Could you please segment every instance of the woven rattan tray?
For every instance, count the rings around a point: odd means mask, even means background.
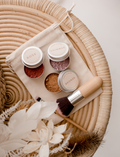
[[[2,66],[5,78],[7,91],[7,101],[4,107],[9,107],[13,105],[20,100],[27,100],[31,98],[30,94],[22,83],[17,76],[10,71],[5,61],[6,56],[12,52],[20,46],[25,42],[49,26],[55,21],[60,22],[66,15],[66,9],[55,3],[48,0],[1,0],[0,3],[0,63]],[[100,46],[95,38],[88,29],[77,17],[70,13],[70,15],[74,23],[73,31],[67,34],[68,37],[74,46],[85,62],[92,73],[99,76],[103,79],[103,87],[102,85],[103,92],[100,96],[96,98],[91,102],[71,116],[70,118],[87,130],[90,131],[96,130],[100,130],[103,136],[105,133],[109,118],[110,114],[112,94],[111,79],[108,64],[105,57],[103,52]],[[69,30],[71,26],[71,23],[68,17],[61,25],[62,30]],[[72,127],[74,128],[73,133],[75,134],[79,134],[80,130],[68,123],[68,128]]]

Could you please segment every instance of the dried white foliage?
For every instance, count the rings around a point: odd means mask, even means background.
[[[46,125],[42,120],[47,118],[52,114],[54,113],[57,108],[57,103],[53,102],[37,102],[32,105],[28,110],[24,109],[22,109],[18,111],[16,111],[17,108],[24,104],[28,103],[28,101],[26,102],[20,103],[20,100],[16,105],[7,110],[0,115],[0,156],[9,157],[28,157],[30,153],[36,152],[38,154],[33,156],[38,157],[49,157],[50,149],[50,145],[55,145],[61,143],[64,138],[63,134],[66,130],[67,125],[66,124],[55,127],[51,119]],[[58,147],[59,151],[64,149],[63,148],[67,145],[68,140],[65,140],[61,146]],[[8,126],[3,123],[7,119],[5,118],[9,118]],[[32,100],[29,101],[32,102]]]
[[[23,148],[19,148],[19,149],[14,150],[16,151],[11,151],[7,152],[5,157],[24,157],[23,150]]]
[[[61,144],[57,147],[50,151],[50,153],[51,155],[58,152],[63,151],[64,151],[64,149],[68,146],[70,137],[71,137],[71,132],[65,140],[64,140],[62,144]]]
[[[6,119],[10,116],[8,115],[11,115],[19,106],[20,101],[21,103],[21,99],[16,105],[11,107],[3,112],[0,116],[0,121],[1,119],[4,123],[5,119]]]

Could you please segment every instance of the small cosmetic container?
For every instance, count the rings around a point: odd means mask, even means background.
[[[57,93],[61,91],[68,92],[72,92],[78,88],[79,84],[79,79],[77,74],[73,71],[68,69],[68,70],[63,71],[58,74],[59,73],[50,73],[45,79],[45,87],[46,87],[48,91],[55,93]]]
[[[33,78],[37,78],[41,77],[44,71],[43,59],[44,59],[43,53],[40,48],[33,46],[29,46],[31,47],[28,47],[23,51],[22,55],[21,59],[22,57],[22,62],[24,65],[24,71],[28,77]]]
[[[62,91],[67,92],[71,92],[77,89],[79,85],[79,78],[77,74],[73,71],[68,69],[68,70],[63,71],[59,74],[58,81],[59,87],[60,87]]]
[[[48,55],[50,63],[50,64],[54,69],[58,71],[62,71],[68,68],[70,63],[70,59],[69,54],[70,56],[70,51],[68,45],[62,42],[56,42],[52,44],[48,47]]]

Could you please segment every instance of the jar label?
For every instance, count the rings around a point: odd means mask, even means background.
[[[65,44],[61,43],[56,43],[52,45],[51,45],[49,49],[49,52],[51,56],[56,57],[62,56],[66,54],[67,50],[67,48]]]
[[[74,72],[70,71],[69,71],[65,73],[64,74],[62,78],[62,85],[64,89],[69,90],[74,90],[78,87],[79,81],[77,76]]]
[[[39,62],[41,57],[42,57],[40,52],[38,52],[40,51],[35,48],[28,48],[30,49],[26,49],[23,56],[24,61],[29,64],[34,64]]]

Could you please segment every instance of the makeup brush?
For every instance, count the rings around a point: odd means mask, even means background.
[[[60,114],[65,117],[68,116],[74,107],[75,106],[81,101],[85,98],[86,98],[93,93],[102,86],[102,79],[100,77],[96,76],[94,77],[86,83],[73,92],[72,94],[67,97],[60,98],[55,101],[59,104],[58,105],[57,112]]]
[[[75,126],[79,129],[82,130],[82,131],[87,133],[89,131],[86,130],[82,127],[76,123],[72,120],[66,117],[64,117],[56,111],[55,110],[55,114],[59,115],[61,117],[67,121]],[[36,99],[39,103],[41,100],[43,101],[40,97],[36,97]]]

